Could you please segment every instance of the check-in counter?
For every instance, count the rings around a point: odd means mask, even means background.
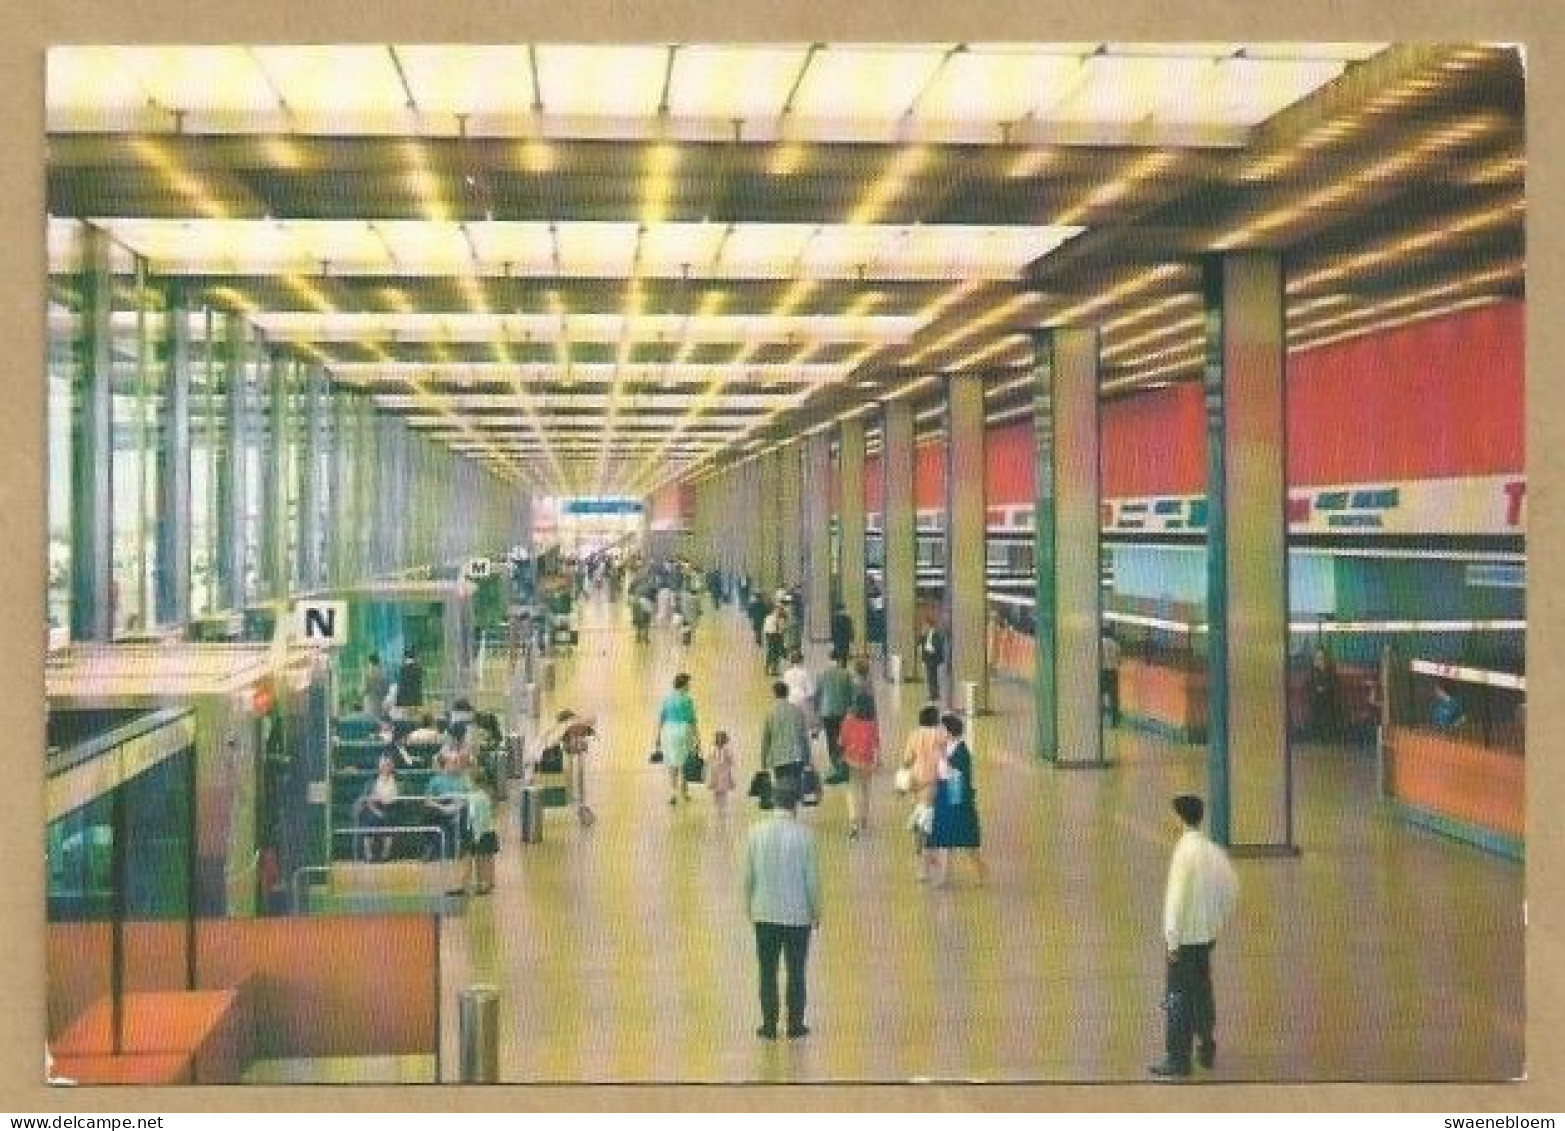
[[[1381,781],[1384,796],[1402,816],[1415,823],[1511,857],[1522,858],[1525,845],[1525,804],[1524,675],[1415,660],[1391,681],[1399,689],[1383,732]]]

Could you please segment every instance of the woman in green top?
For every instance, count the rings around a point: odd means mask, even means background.
[[[688,799],[687,786],[683,776],[683,766],[688,755],[699,750],[699,741],[695,707],[688,690],[690,679],[688,673],[680,673],[674,678],[673,689],[662,703],[659,714],[657,744],[668,772],[671,788],[670,805]]]

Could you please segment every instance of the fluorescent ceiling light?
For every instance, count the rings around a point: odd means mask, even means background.
[[[422,111],[445,114],[513,114],[524,104],[530,109],[533,79],[529,51],[525,46],[461,45],[408,45],[396,49],[416,105]]]
[[[647,117],[657,112],[667,66],[667,48],[659,46],[564,46],[542,45],[537,48],[537,73],[544,111],[549,115],[619,117]]]
[[[915,100],[945,58],[945,48],[889,45],[876,47],[830,46],[816,53],[799,87],[792,105],[792,116],[802,119],[845,119],[859,122],[896,120],[913,106]]]
[[[676,117],[708,117],[722,120],[772,118],[779,114],[806,58],[805,47],[728,47],[695,45],[679,47],[675,56],[669,95],[669,112]]]

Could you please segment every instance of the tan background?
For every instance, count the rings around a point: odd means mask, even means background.
[[[1565,357],[1561,316],[1562,118],[1560,4],[1514,0],[1283,0],[1074,0],[850,0],[722,0],[398,0],[369,4],[326,0],[0,0],[0,227],[5,238],[0,256],[0,537],[0,636],[7,690],[0,698],[0,734],[6,735],[0,806],[0,1112],[150,1113],[199,1111],[623,1109],[1018,1110],[1394,1110],[1444,1112],[1565,1111],[1565,955],[1561,944],[1565,849],[1559,833],[1565,788],[1559,768],[1561,680],[1562,515],[1560,358]],[[41,831],[44,548],[44,49],[51,43],[253,42],[866,41],[913,40],[1481,40],[1525,43],[1528,57],[1528,182],[1535,187],[1528,222],[1528,470],[1530,481],[1530,676],[1543,709],[1529,713],[1529,788],[1527,1082],[1493,1086],[1128,1086],[567,1088],[49,1089],[41,1085],[44,1018]]]

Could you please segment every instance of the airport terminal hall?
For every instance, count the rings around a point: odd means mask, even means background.
[[[1475,42],[535,43],[51,47],[46,53],[47,509],[44,1054],[47,1080],[112,1085],[1028,1082],[1146,1083],[1507,1081],[1525,1075],[1525,62],[1518,46]]]

